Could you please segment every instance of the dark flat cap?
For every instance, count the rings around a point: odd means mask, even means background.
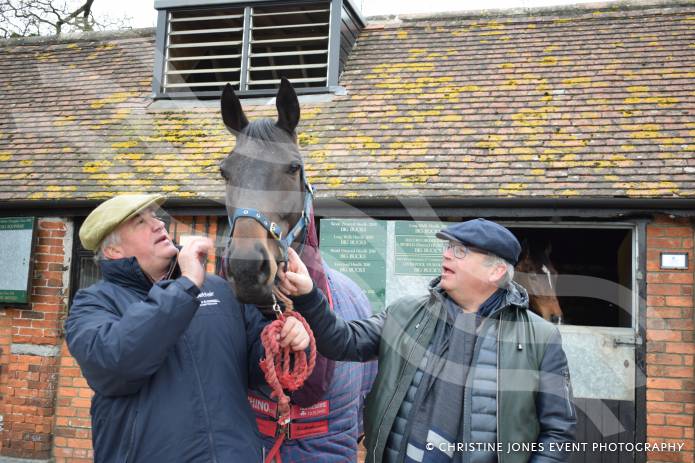
[[[516,266],[521,250],[521,245],[515,236],[506,228],[496,223],[480,218],[447,226],[436,234],[437,238],[446,240],[457,241],[487,251],[504,259],[510,263]]]

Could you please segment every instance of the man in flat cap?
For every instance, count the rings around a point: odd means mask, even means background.
[[[448,226],[436,235],[445,242],[441,275],[432,282],[429,296],[403,298],[369,319],[346,322],[329,310],[323,294],[314,287],[302,263],[292,254],[281,288],[294,298],[296,308],[306,317],[316,336],[318,351],[335,360],[367,361],[378,358],[378,375],[366,402],[365,425],[368,463],[425,462],[518,463],[565,462],[569,454],[561,450],[563,444],[573,442],[576,424],[567,363],[557,328],[529,310],[527,292],[511,279],[522,247],[513,234],[501,225],[480,218]]]
[[[96,253],[103,279],[90,287],[77,292],[65,325],[67,344],[94,393],[91,409],[94,462],[201,462],[260,462],[262,448],[253,414],[246,397],[249,385],[257,385],[263,378],[258,365],[263,352],[258,336],[265,322],[256,308],[238,303],[224,279],[205,273],[202,261],[213,245],[209,238],[195,237],[179,251],[155,211],[166,199],[158,195],[121,195],[104,202],[89,215],[80,229],[80,239],[84,247]],[[301,351],[308,346],[308,335],[300,324],[283,332],[280,343]]]

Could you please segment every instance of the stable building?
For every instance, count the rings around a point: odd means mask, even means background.
[[[315,206],[325,244],[340,233],[340,224],[377,224],[390,237],[412,236],[411,244],[442,223],[484,217],[504,223],[521,239],[548,257],[557,270],[556,295],[563,312],[562,340],[568,353],[579,418],[578,441],[587,445],[573,454],[572,461],[693,462],[695,405],[694,354],[695,121],[695,8],[690,2],[642,2],[513,11],[467,12],[424,16],[363,18],[351,0],[238,2],[231,0],[156,0],[160,20],[156,29],[50,38],[17,39],[0,42],[0,237],[0,258],[8,271],[0,291],[0,461],[88,462],[92,460],[89,410],[91,392],[64,344],[63,325],[74,292],[99,278],[91,254],[80,247],[77,232],[85,216],[100,202],[118,193],[166,193],[171,234],[205,233],[223,243],[227,229],[223,181],[217,166],[235,144],[218,114],[221,86],[233,84],[249,117],[276,117],[273,98],[280,76],[289,76],[299,95],[302,113],[298,136],[309,180],[317,189]],[[377,312],[388,299],[390,259],[381,271],[356,254],[328,251],[332,262],[365,287]],[[437,271],[435,251],[406,277],[426,277]],[[361,278],[356,268],[370,268],[369,278]],[[210,258],[208,270],[215,272],[219,262]]]

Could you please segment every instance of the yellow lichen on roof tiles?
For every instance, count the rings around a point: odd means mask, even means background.
[[[298,134],[297,139],[299,146],[302,147],[313,145],[317,144],[319,140],[315,135],[309,133],[303,132],[302,132]]]
[[[340,178],[334,177],[330,177],[327,183],[330,188],[334,188],[338,187],[342,185],[342,181]]]
[[[541,59],[540,64],[542,66],[553,66],[557,65],[559,59],[555,56],[545,56]]]
[[[352,183],[366,183],[369,179],[369,177],[363,176],[359,177],[353,177],[351,180]]]
[[[512,147],[509,152],[513,155],[530,155],[535,153],[536,149],[529,147]]]
[[[132,148],[138,145],[140,143],[136,140],[128,140],[130,141],[117,142],[112,144],[111,147],[115,149],[126,148]]]
[[[485,28],[498,30],[502,29],[505,29],[506,25],[496,20],[491,20],[486,22],[481,23],[476,27]]]
[[[8,152],[0,152],[0,162],[3,162],[11,160],[13,156]]]
[[[517,113],[512,115],[512,120],[514,121],[514,125],[529,127],[537,127],[541,125],[544,125],[548,118],[548,113],[556,112],[558,108],[551,106],[544,106],[546,107],[534,108],[523,108]]]
[[[463,121],[463,116],[458,114],[448,114],[450,115],[445,115],[439,118],[440,121],[445,122],[458,122]]]
[[[388,145],[388,148],[397,150],[404,149],[421,149],[429,147],[429,141],[425,140],[415,140],[417,141],[412,141],[394,142]]]
[[[662,145],[683,144],[687,143],[685,142],[687,141],[683,138],[677,137],[673,137],[669,138],[664,138],[658,139],[658,143]]]
[[[407,112],[408,115],[414,117],[421,117],[438,116],[442,113],[441,112],[440,110],[431,109],[427,110],[411,110]]]
[[[413,62],[411,63],[402,63],[382,64],[377,66],[372,69],[372,72],[379,74],[380,73],[397,73],[403,71],[411,71],[415,72],[419,71],[423,71],[427,72],[432,71],[435,69],[434,63],[425,63]]]
[[[144,153],[122,153],[115,156],[114,159],[120,161],[126,161],[131,160],[133,161],[140,160],[144,157]]]
[[[474,147],[482,148],[486,148],[490,149],[499,147],[500,142],[505,138],[503,136],[494,134],[489,134],[487,139],[476,143]]]
[[[108,104],[114,104],[121,103],[126,101],[130,98],[137,96],[137,93],[133,92],[116,92],[104,98],[95,101],[91,103],[90,107],[93,109],[99,109],[103,107]]]
[[[629,104],[652,104],[656,103],[659,107],[665,107],[672,106],[680,102],[679,98],[669,97],[630,97],[624,99],[624,103]]]
[[[631,93],[642,93],[650,91],[648,86],[629,86],[628,88],[627,86],[627,91]]]
[[[311,151],[308,155],[311,160],[319,163],[324,161],[326,157],[326,153],[328,153],[324,150],[319,150],[315,151]]]
[[[408,35],[408,32],[403,30],[399,30],[396,35],[396,38],[400,40],[402,40],[407,39]]]
[[[110,167],[113,166],[113,163],[107,160],[99,160],[101,161],[96,161],[85,163],[82,169],[83,172],[88,173],[94,173],[101,172]]]
[[[563,85],[577,85],[581,84],[590,83],[592,78],[588,77],[573,77],[575,78],[571,78],[562,80]]]
[[[80,47],[75,43],[71,43],[67,45],[68,50],[69,49],[79,49]]]
[[[397,168],[383,169],[378,174],[382,182],[395,183],[407,186],[411,186],[415,184],[424,184],[434,176],[439,175],[439,168],[428,168],[428,164],[420,162],[415,162],[411,163],[405,163]]]
[[[517,195],[518,193],[526,188],[526,185],[522,183],[505,183],[499,186],[498,193],[503,196]]]
[[[321,108],[316,106],[314,106],[310,107],[302,108],[301,115],[301,117],[303,121],[312,120],[316,118],[321,112]]]
[[[367,136],[355,136],[351,137],[346,137],[333,139],[329,140],[329,143],[340,142],[348,144],[348,148],[354,150],[365,149],[372,149],[379,148],[380,144],[375,142],[373,137]]]

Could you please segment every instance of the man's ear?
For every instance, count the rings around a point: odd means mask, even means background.
[[[103,251],[103,255],[108,259],[119,259],[124,257],[123,253],[120,247],[118,246],[107,246]]]
[[[495,265],[492,270],[489,278],[491,283],[497,284],[501,281],[505,274],[507,270],[506,266],[504,265]]]

